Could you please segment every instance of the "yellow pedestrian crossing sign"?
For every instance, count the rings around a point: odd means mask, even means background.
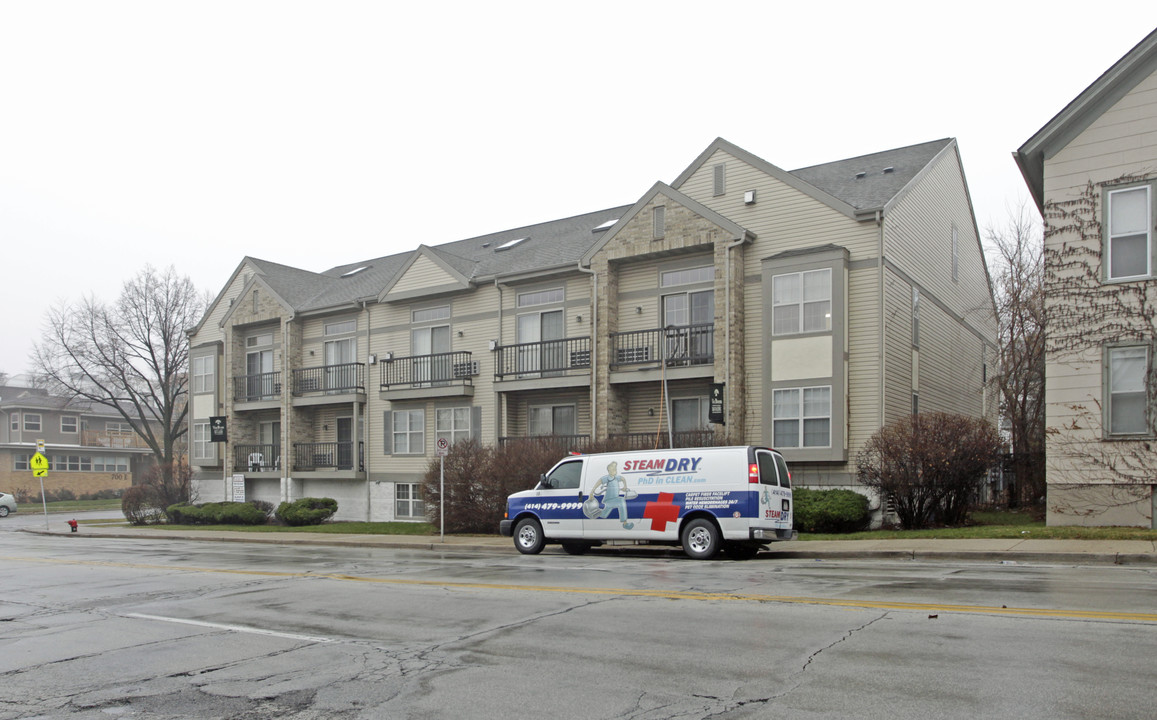
[[[49,464],[48,459],[40,452],[36,452],[30,460],[30,466],[32,469],[35,477],[43,477],[47,476]]]

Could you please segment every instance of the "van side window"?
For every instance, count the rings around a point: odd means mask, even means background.
[[[780,485],[784,487],[791,487],[790,474],[787,468],[785,461],[782,456],[776,454],[774,457],[776,465],[779,471],[780,481]]]
[[[778,484],[777,479],[777,468],[772,455],[766,452],[758,452],[756,456],[759,472],[759,483],[774,486]]]
[[[575,489],[579,488],[581,476],[582,465],[582,461],[573,461],[557,466],[547,477],[544,484],[547,487],[554,489]]]

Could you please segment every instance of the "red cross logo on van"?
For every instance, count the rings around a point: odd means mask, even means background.
[[[651,529],[661,531],[665,530],[667,522],[677,522],[680,507],[672,502],[674,497],[673,493],[659,492],[657,501],[647,501],[642,518],[651,520]]]

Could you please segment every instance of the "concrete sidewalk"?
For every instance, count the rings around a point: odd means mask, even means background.
[[[1016,539],[937,540],[896,539],[831,541],[801,541],[772,543],[762,555],[790,559],[840,559],[955,560],[985,562],[1073,564],[1157,564],[1157,541],[1072,540]],[[23,531],[46,535],[62,535],[78,540],[95,537],[110,538],[256,543],[342,547],[373,547],[420,550],[516,553],[512,539],[498,536],[471,536],[447,535],[443,542],[438,536],[327,534],[299,532],[258,533],[90,524],[81,525],[78,532],[73,534],[62,520],[61,529],[43,530],[28,527]],[[591,550],[591,554],[615,552],[661,555],[683,555],[677,547],[624,544],[607,544]],[[546,553],[564,553],[559,545],[547,545]]]

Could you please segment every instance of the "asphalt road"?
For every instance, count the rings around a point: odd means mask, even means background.
[[[1151,659],[1157,643],[1157,570],[1151,566],[1061,566],[1030,564],[780,560],[770,556],[747,562],[695,562],[680,557],[543,555],[109,539],[5,532],[44,518],[22,515],[0,520],[0,718],[511,718],[849,718],[1009,717],[1026,718],[1152,718],[1157,700]]]

